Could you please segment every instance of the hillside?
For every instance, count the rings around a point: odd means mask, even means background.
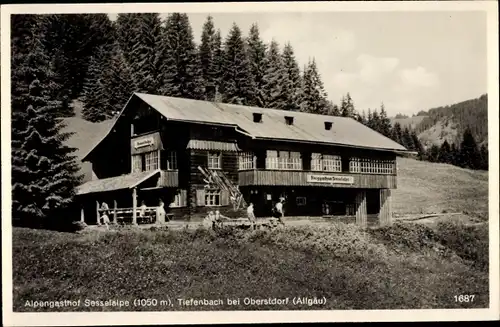
[[[76,155],[82,168],[82,172],[85,176],[85,181],[90,180],[91,176],[91,171],[90,164],[81,162],[81,159],[98,143],[108,130],[114,120],[109,120],[98,123],[92,123],[81,118],[81,103],[77,101],[74,101],[73,106],[75,113],[75,117],[64,118],[66,126],[63,131],[74,133],[65,144],[78,150],[73,154]]]
[[[488,132],[488,106],[487,95],[485,94],[478,98],[465,101],[451,105],[434,108],[428,110],[428,114],[417,124],[415,128],[423,144],[427,146],[434,144],[440,145],[446,140],[450,143],[454,143],[459,142],[466,128],[470,128],[476,140],[479,145],[487,144]]]
[[[407,126],[412,128],[413,129],[425,118],[428,116],[412,116],[414,117],[402,118],[393,118],[395,117],[390,118],[392,124],[393,126],[396,122],[400,124],[402,128],[407,127]]]

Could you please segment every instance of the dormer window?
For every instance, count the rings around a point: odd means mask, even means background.
[[[325,130],[331,130],[332,126],[332,122],[325,122],[324,125],[325,126]]]
[[[253,113],[253,121],[256,123],[261,123],[262,121],[262,113]]]
[[[290,116],[285,116],[285,121],[287,125],[293,125],[294,119],[294,117]]]

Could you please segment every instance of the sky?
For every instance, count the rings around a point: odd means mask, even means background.
[[[268,43],[273,39],[281,45],[289,41],[294,49],[297,60],[301,68],[314,56],[330,101],[339,104],[342,96],[349,92],[358,111],[379,108],[382,102],[390,116],[400,113],[409,115],[438,106],[451,104],[477,97],[487,92],[487,65],[486,14],[482,12],[325,12],[217,13],[188,13],[196,43],[200,42],[202,26],[209,14],[213,17],[215,26],[221,30],[222,37],[225,38],[234,21],[246,36],[252,23],[257,23],[263,40]]]

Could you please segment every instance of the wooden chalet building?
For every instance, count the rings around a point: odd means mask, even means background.
[[[284,197],[285,221],[287,216],[351,216],[364,226],[369,218],[378,219],[382,225],[391,221],[391,190],[397,187],[396,153],[407,151],[403,146],[350,118],[329,116],[144,94],[134,93],[106,135],[82,160],[92,164],[92,180],[78,187],[77,196],[82,206],[82,218],[88,223],[97,223],[96,203],[106,202],[111,207],[136,209],[144,200],[147,207],[157,207],[160,199],[165,203],[165,210],[176,219],[204,217],[209,210],[218,210],[226,216],[245,216],[241,209],[235,214],[234,200],[239,190],[245,203],[253,202],[256,217],[269,217],[274,204],[280,197]],[[207,172],[223,179],[224,187],[210,181]]]

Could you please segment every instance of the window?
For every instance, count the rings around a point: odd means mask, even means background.
[[[143,156],[141,155],[133,155],[132,158],[132,171],[133,173],[138,172],[142,172],[143,170]]]
[[[245,153],[240,153],[239,158],[239,170],[247,170],[254,169],[254,157],[253,153],[249,152],[243,152]]]
[[[209,153],[208,154],[208,168],[211,169],[221,169],[221,153],[211,152]]]
[[[144,154],[145,158],[145,171],[150,171],[155,170],[159,168],[159,162],[158,151],[151,151],[153,152],[148,152]]]
[[[317,153],[312,153],[311,166],[311,170],[314,171],[342,172],[342,164],[341,157],[337,155],[328,155]]]
[[[266,160],[266,169],[292,170],[302,170],[302,163],[301,156],[300,152],[284,151],[268,150]]]
[[[297,206],[305,206],[306,204],[306,197],[296,197],[296,202]]]
[[[206,189],[205,192],[205,206],[220,206],[221,204],[221,191],[218,189]]]
[[[186,207],[187,194],[187,191],[185,190],[178,190],[174,197],[174,198],[171,204],[170,203],[170,208]]]
[[[175,151],[167,151],[166,154],[166,169],[169,170],[176,170],[178,169],[177,160],[177,156]]]
[[[394,160],[378,160],[355,158],[351,158],[349,165],[349,171],[353,173],[383,174],[396,174],[396,164]]]

